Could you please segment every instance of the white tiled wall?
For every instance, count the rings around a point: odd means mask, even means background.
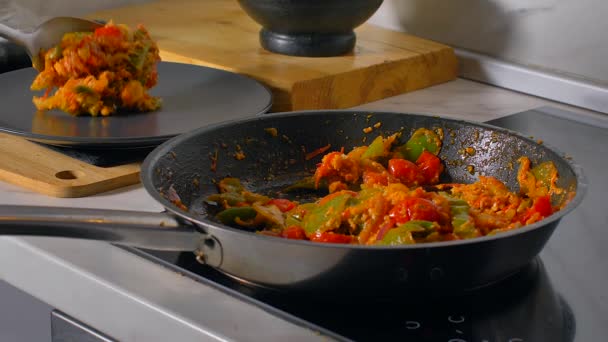
[[[370,22],[388,28],[406,31],[416,35],[440,41],[450,45],[486,54],[503,60],[544,69],[548,71],[573,75],[608,85],[608,21],[605,17],[608,13],[608,0],[386,0]]]
[[[0,0],[0,21],[16,28],[30,28],[36,26],[45,19],[56,16],[78,16],[98,10],[129,4],[142,3],[150,0]]]

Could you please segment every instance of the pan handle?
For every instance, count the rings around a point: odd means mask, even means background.
[[[191,225],[179,222],[176,218],[166,213],[155,213],[98,209],[68,208],[52,207],[7,205],[0,207],[0,235],[31,235],[76,238],[98,240],[135,247],[159,250],[184,251],[198,251],[209,237],[199,232]]]

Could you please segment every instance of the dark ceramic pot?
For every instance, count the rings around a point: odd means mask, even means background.
[[[353,30],[372,16],[384,0],[238,0],[240,5],[248,15],[261,25],[260,40],[262,47],[273,52],[287,55],[317,57],[322,57],[342,55],[352,51],[355,45],[356,37]]]

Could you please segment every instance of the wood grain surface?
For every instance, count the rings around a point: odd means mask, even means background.
[[[252,77],[270,88],[274,96],[273,111],[316,109],[337,109],[350,107],[442,83],[457,78],[457,62],[453,49],[448,46],[406,34],[365,24],[357,29],[357,45],[353,53],[344,56],[316,58],[286,56],[269,52],[260,47],[258,35],[260,26],[247,16],[236,1],[218,0],[162,0],[92,13],[89,18],[108,20],[133,26],[143,24],[158,42],[162,60],[202,65],[232,71]]]
[[[140,163],[133,163],[111,167],[98,167],[78,160],[16,136],[0,133],[0,180],[15,184],[40,193],[55,197],[83,197],[111,190],[139,182]]]

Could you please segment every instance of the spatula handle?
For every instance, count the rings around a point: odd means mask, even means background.
[[[0,23],[0,37],[6,38],[7,40],[11,41],[16,44],[26,47],[27,43],[28,34],[21,31],[8,26],[4,24]]]

